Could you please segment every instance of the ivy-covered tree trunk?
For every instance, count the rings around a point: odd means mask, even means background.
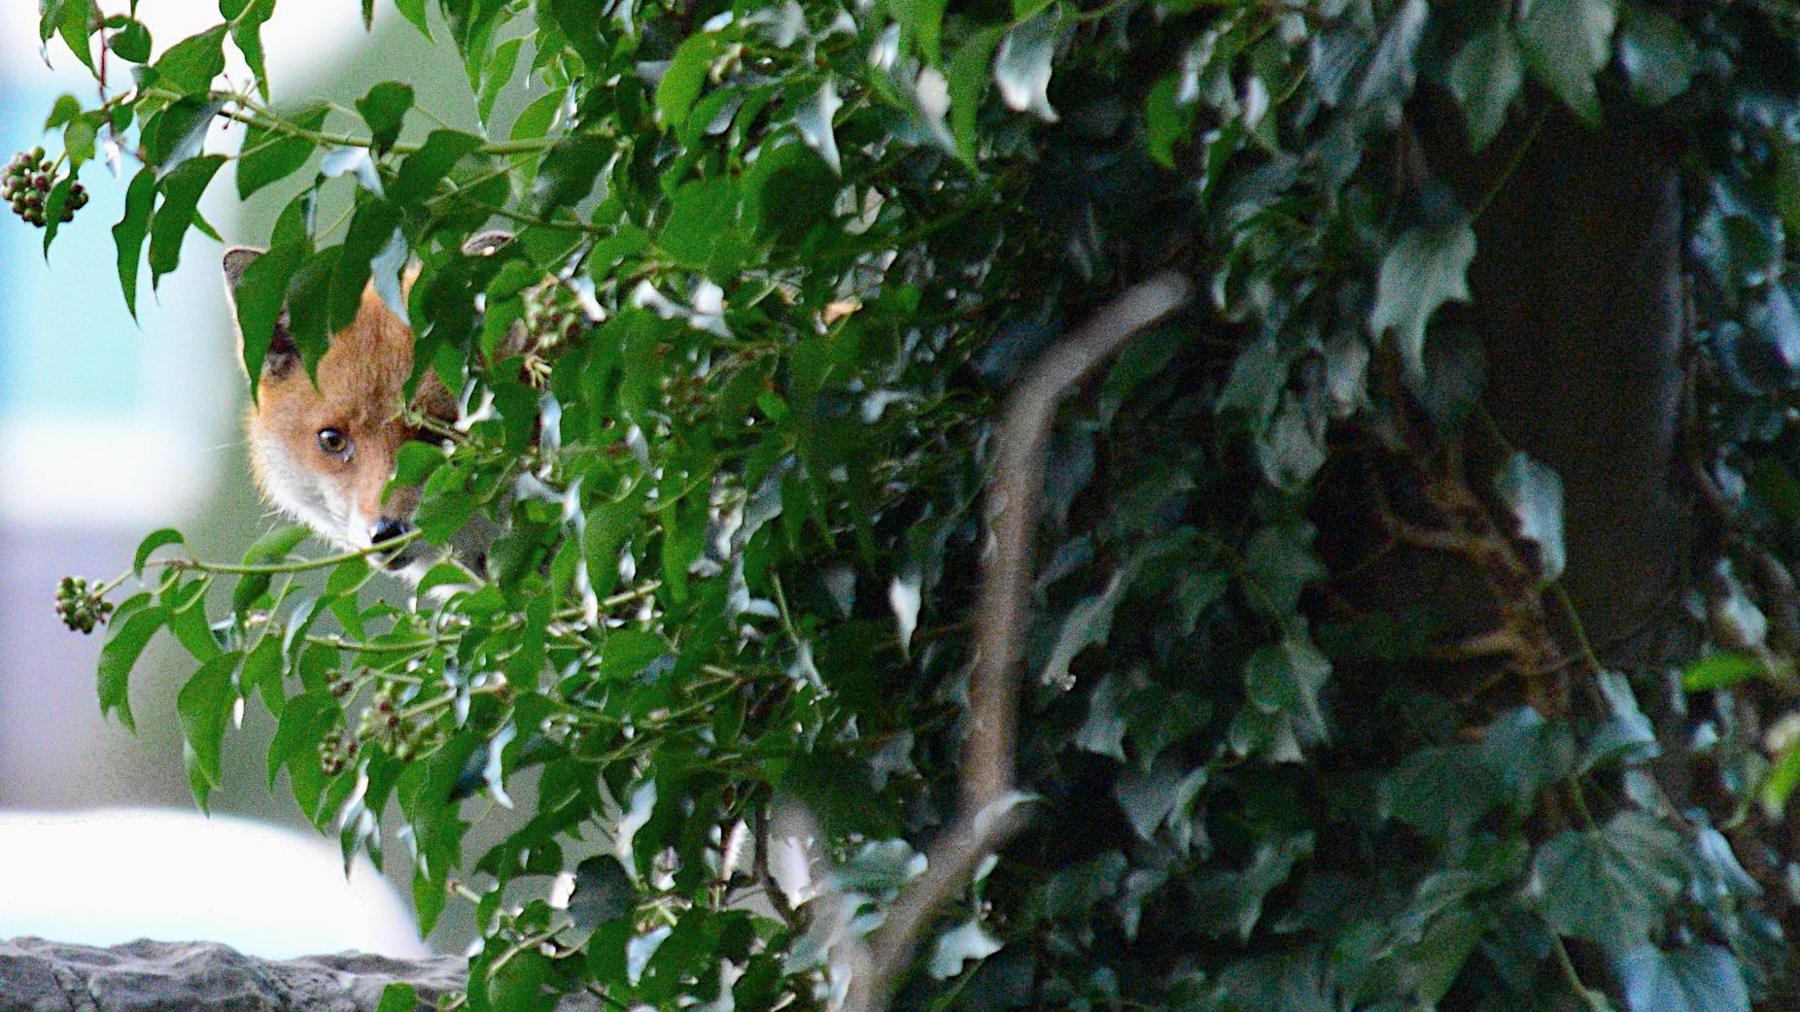
[[[1592,647],[1605,663],[1647,670],[1691,656],[1699,639],[1682,593],[1692,583],[1696,535],[1702,528],[1690,475],[1681,465],[1681,428],[1688,348],[1684,325],[1681,199],[1674,139],[1628,120],[1590,129],[1565,113],[1552,113],[1476,224],[1478,246],[1469,278],[1487,369],[1483,400],[1509,443],[1556,470],[1563,487],[1566,570],[1562,581]]]

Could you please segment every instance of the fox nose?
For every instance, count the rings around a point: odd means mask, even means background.
[[[409,523],[401,518],[383,517],[377,520],[371,531],[371,544],[380,544],[402,536],[409,532],[411,528]]]

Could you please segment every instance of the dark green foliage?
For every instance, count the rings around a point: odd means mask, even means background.
[[[1686,154],[1699,339],[1721,376],[1701,427],[1723,444],[1744,523],[1787,557],[1800,550],[1800,443],[1788,414],[1800,373],[1800,320],[1784,254],[1800,218],[1800,58],[1783,15],[1623,0],[1534,0],[1533,4],[1112,2],[605,5],[584,0],[399,0],[402,15],[458,50],[488,133],[409,132],[438,98],[389,81],[344,111],[313,104],[285,114],[214,86],[228,36],[260,79],[269,0],[226,0],[220,26],[174,45],[101,110],[60,99],[52,116],[77,162],[111,136],[143,158],[114,233],[128,303],[146,238],[153,280],[174,269],[201,196],[230,156],[201,147],[217,115],[247,124],[235,164],[240,197],[287,182],[296,195],[234,291],[251,376],[282,337],[311,369],[369,285],[411,317],[417,366],[486,407],[402,453],[396,483],[423,487],[417,538],[441,546],[476,519],[502,529],[479,574],[445,561],[404,609],[367,592],[382,576],[358,553],[298,558],[301,530],[275,531],[235,566],[197,560],[173,531],[145,539],[98,662],[101,706],[130,726],[129,673],[150,638],[166,628],[199,662],[177,701],[196,798],[219,784],[226,718],[255,696],[279,721],[266,770],[344,850],[413,863],[415,904],[427,930],[449,902],[473,902],[486,937],[472,961],[468,1008],[531,1008],[592,986],[620,1006],[812,1007],[842,983],[844,938],[868,929],[953,811],[995,409],[1025,364],[1129,284],[1170,264],[1201,281],[1209,301],[1136,341],[1064,414],[1050,448],[1018,757],[1035,821],[934,927],[900,1002],[916,1008],[1550,1008],[1603,989],[1634,1009],[1736,1009],[1773,993],[1784,970],[1781,899],[1746,871],[1717,825],[1780,807],[1800,778],[1800,748],[1739,723],[1736,694],[1792,673],[1759,632],[1685,659],[1699,732],[1657,740],[1646,712],[1670,709],[1660,681],[1580,667],[1579,704],[1540,713],[1511,670],[1465,691],[1442,651],[1448,601],[1389,611],[1346,605],[1326,563],[1337,502],[1315,495],[1350,449],[1420,424],[1445,441],[1479,424],[1483,339],[1462,322],[1480,223],[1496,191],[1455,185],[1415,165],[1421,107],[1501,184],[1550,117],[1656,123]],[[1508,452],[1473,480],[1528,571],[1520,594],[1551,603],[1565,568],[1563,484],[1543,462]],[[43,4],[42,35],[145,60],[148,33],[127,17],[92,24],[87,2]],[[1724,811],[1671,805],[1649,764],[1708,770],[1730,802]],[[819,827],[812,881],[796,884],[784,814]],[[498,806],[514,809],[508,836],[483,854],[464,850],[466,831]],[[487,122],[521,74],[544,92],[509,124]],[[342,231],[312,215],[322,186],[353,193]],[[495,224],[517,236],[470,257],[463,243]],[[1723,623],[1750,633],[1762,616],[1743,594]],[[413,852],[381,855],[379,828],[400,823]]]

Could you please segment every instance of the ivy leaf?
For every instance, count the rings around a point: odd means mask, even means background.
[[[1561,578],[1566,562],[1563,533],[1564,500],[1561,479],[1552,468],[1534,460],[1522,452],[1514,452],[1495,477],[1495,491],[1512,515],[1520,537],[1536,545],[1541,579],[1547,584]]]
[[[164,197],[151,223],[149,255],[154,287],[162,276],[178,267],[183,239],[196,218],[197,204],[213,177],[226,160],[224,156],[213,155],[190,159],[180,164],[163,176],[157,186]]]
[[[1682,24],[1660,9],[1633,4],[1624,8],[1617,40],[1620,64],[1629,82],[1633,100],[1647,106],[1661,105],[1686,92],[1697,66],[1699,53],[1697,43]]]
[[[1282,622],[1289,621],[1298,608],[1301,595],[1306,586],[1324,578],[1328,572],[1309,548],[1316,534],[1311,524],[1290,522],[1262,527],[1251,537],[1244,551],[1247,566],[1242,578],[1252,605],[1268,616]]]
[[[134,556],[133,565],[133,575],[141,578],[146,564],[150,557],[157,549],[168,545],[184,543],[184,538],[178,530],[171,528],[164,528],[153,532],[141,541]]]
[[[1682,683],[1684,690],[1691,692],[1707,691],[1729,687],[1765,675],[1767,670],[1761,661],[1751,655],[1728,653],[1717,653],[1700,658],[1689,665],[1683,672]]]
[[[129,677],[132,669],[151,637],[166,623],[169,614],[164,606],[153,603],[152,594],[141,593],[128,599],[119,606],[108,623],[109,635],[101,650],[97,667],[99,700],[102,716],[116,711],[121,723],[127,730],[136,731],[129,703]]]
[[[299,757],[310,757],[327,732],[342,719],[342,710],[336,698],[325,690],[310,690],[287,700],[279,716],[276,733],[267,750],[267,776],[269,788],[273,790],[279,771]],[[278,658],[279,650],[272,653]]]
[[[986,88],[994,52],[1005,31],[1004,26],[993,26],[972,33],[952,58],[946,76],[951,108],[950,118],[958,156],[966,165],[974,166],[977,152],[976,130],[980,105]]]
[[[402,982],[389,983],[383,990],[375,1012],[414,1012],[419,1003],[415,985]]]
[[[241,657],[240,653],[233,651],[222,653],[203,664],[181,689],[177,697],[177,708],[186,744],[184,755],[191,789],[200,808],[207,811],[210,791],[222,783],[221,764],[223,734],[238,698],[232,690],[232,675]]]
[[[1534,859],[1530,887],[1552,929],[1563,935],[1590,940],[1615,951],[1626,951],[1643,944],[1652,928],[1661,922],[1665,911],[1680,895],[1684,880],[1684,864],[1679,835],[1642,811],[1628,810],[1615,815],[1603,828],[1564,831],[1540,847]]]
[[[546,155],[538,168],[534,188],[539,215],[548,217],[560,208],[580,202],[591,193],[604,166],[616,150],[615,142],[594,134],[578,134],[559,141]]]
[[[1104,645],[1109,637],[1114,612],[1136,573],[1136,566],[1123,566],[1112,573],[1105,588],[1099,593],[1081,600],[1071,607],[1063,619],[1049,657],[1039,677],[1041,682],[1060,691],[1069,691],[1076,682],[1069,668],[1074,659],[1089,646]]]
[[[1504,799],[1503,788],[1478,750],[1469,744],[1425,748],[1407,756],[1379,784],[1383,812],[1435,838],[1450,840],[1465,839],[1471,827]]]
[[[315,150],[314,142],[253,124],[246,130],[236,169],[236,183],[240,200],[246,199],[265,186],[285,178],[303,167]],[[288,121],[305,130],[317,131],[323,126],[327,113],[327,106],[320,104],[306,107],[286,116]]]
[[[630,877],[619,860],[611,855],[599,855],[584,859],[576,868],[574,890],[568,902],[568,913],[578,927],[588,930],[622,919],[632,911],[635,901],[635,889]]]
[[[388,198],[403,208],[421,204],[459,161],[481,147],[482,139],[464,132],[444,129],[432,131],[418,151],[409,154],[401,163],[394,181],[388,189]]]
[[[389,81],[376,84],[355,104],[370,131],[373,150],[378,154],[387,152],[397,140],[406,114],[414,105],[414,91],[411,86],[400,82]]]
[[[716,39],[708,33],[700,33],[685,39],[677,49],[656,91],[656,104],[665,127],[672,131],[680,129],[703,88],[707,72],[716,49]]]
[[[266,103],[270,99],[261,34],[262,27],[274,13],[276,0],[221,0],[219,6],[221,15],[230,23],[230,34],[255,80],[260,98]]]
[[[1651,722],[1639,706],[1629,680],[1619,672],[1605,671],[1596,675],[1596,683],[1611,715],[1593,733],[1582,762],[1582,771],[1613,761],[1632,763],[1647,761],[1661,752]]]
[[[1028,111],[1045,122],[1058,122],[1058,116],[1048,101],[1047,90],[1052,74],[1052,61],[1060,32],[1057,11],[1051,8],[1040,13],[1014,28],[1001,41],[994,68],[994,78],[1005,104],[1016,111]],[[952,101],[955,105],[956,88],[952,82]]]
[[[1522,90],[1524,75],[1523,58],[1511,32],[1505,24],[1499,22],[1469,38],[1450,66],[1448,77],[1449,88],[1462,107],[1468,125],[1469,147],[1473,152],[1485,148],[1502,130],[1509,107]]]
[[[801,106],[794,116],[794,121],[804,143],[823,159],[834,175],[841,175],[841,162],[831,120],[843,104],[835,89],[835,82],[828,78],[813,100]]]
[[[980,961],[1002,950],[1002,943],[982,929],[978,920],[972,919],[938,937],[927,970],[935,979],[946,980],[963,972],[964,965],[971,960]]]
[[[1559,97],[1582,121],[1597,127],[1602,117],[1594,78],[1606,65],[1611,55],[1611,42],[1618,18],[1618,0],[1535,0],[1527,17],[1518,25],[1519,39],[1525,62],[1533,75]]]
[[[1567,778],[1575,768],[1576,742],[1566,726],[1548,720],[1527,705],[1505,711],[1489,723],[1481,748],[1482,759],[1509,793],[1512,806],[1519,812],[1530,812],[1544,789]]]
[[[169,48],[154,64],[158,83],[168,89],[185,95],[207,91],[215,78],[225,71],[223,44],[227,28],[222,24],[182,40]]]
[[[151,166],[145,166],[134,175],[127,189],[124,213],[111,230],[117,250],[117,268],[121,289],[129,311],[134,318],[139,269],[157,190],[156,172]]]
[[[1327,728],[1318,697],[1332,670],[1331,662],[1307,640],[1291,636],[1256,651],[1245,664],[1244,677],[1247,696],[1251,704],[1266,713],[1280,713],[1292,718],[1304,744],[1326,740]]]
[[[1667,952],[1647,944],[1623,954],[1615,962],[1626,1007],[1633,1012],[1749,1012],[1751,1005],[1748,990],[1738,962],[1730,950],[1718,945],[1696,944]]]
[[[1072,740],[1075,746],[1089,752],[1109,756],[1123,763],[1127,759],[1123,746],[1124,738],[1130,722],[1122,708],[1131,688],[1129,679],[1120,672],[1107,672],[1089,695],[1086,719]]]
[[[1422,378],[1425,370],[1423,354],[1426,326],[1433,313],[1447,301],[1469,301],[1466,272],[1475,255],[1475,234],[1466,219],[1453,224],[1418,226],[1404,233],[1384,257],[1378,277],[1376,300],[1370,319],[1371,332],[1378,338],[1393,330],[1406,370],[1412,376]]]

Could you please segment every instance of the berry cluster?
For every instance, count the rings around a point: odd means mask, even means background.
[[[0,200],[4,200],[22,220],[41,228],[48,224],[48,198],[58,181],[53,174],[53,165],[46,159],[43,148],[38,147],[18,154],[9,162],[0,178]],[[60,221],[65,222],[72,220],[74,213],[88,203],[89,195],[80,182],[74,182],[61,210]]]
[[[321,769],[328,776],[334,776],[343,771],[354,758],[361,743],[356,736],[346,734],[342,728],[332,728],[320,741],[318,747]]]
[[[560,346],[577,338],[591,323],[574,293],[569,287],[551,279],[522,292],[523,316],[526,338],[522,361],[526,382],[541,389],[548,383],[553,367],[550,360],[552,352]]]
[[[106,622],[114,607],[112,603],[95,594],[85,579],[65,576],[59,583],[56,598],[56,612],[60,619],[69,629],[87,634],[92,632],[95,627]]]
[[[436,742],[436,727],[429,717],[411,717],[403,712],[401,696],[405,686],[389,681],[378,690],[372,703],[362,712],[357,733],[358,738],[380,742],[396,759],[409,760]]]

